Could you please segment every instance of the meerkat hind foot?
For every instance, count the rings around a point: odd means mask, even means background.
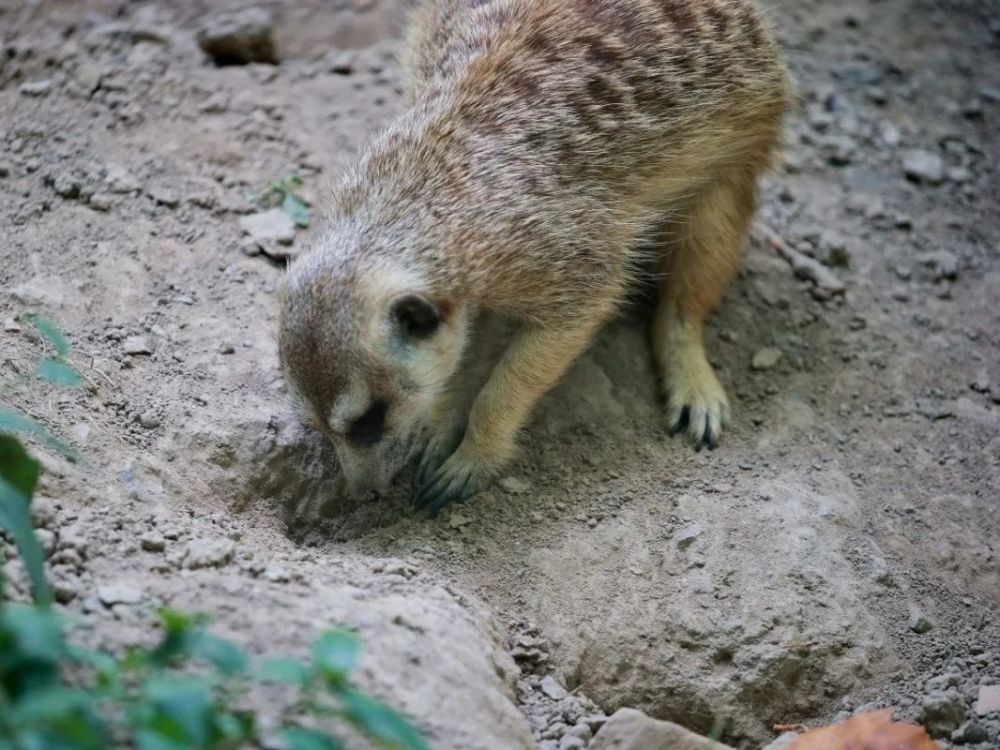
[[[708,362],[689,357],[689,362],[682,362],[671,368],[667,384],[667,420],[669,435],[686,434],[699,452],[704,446],[713,451],[717,446],[723,429],[729,422],[730,408],[725,391]]]

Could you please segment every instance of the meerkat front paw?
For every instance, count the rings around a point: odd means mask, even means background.
[[[436,516],[441,509],[452,503],[462,503],[488,484],[495,474],[495,469],[490,462],[472,456],[463,442],[426,480],[418,484],[414,499],[414,508],[429,510],[431,517]]]
[[[730,409],[726,392],[705,357],[690,356],[674,362],[669,369],[666,382],[668,427],[670,436],[685,432],[697,450],[707,446],[711,451],[716,448],[723,428],[729,423]]]
[[[414,484],[417,489],[426,485],[431,476],[440,468],[445,461],[456,449],[460,443],[462,436],[460,431],[450,429],[443,431],[434,431],[427,439],[421,452],[415,476]]]

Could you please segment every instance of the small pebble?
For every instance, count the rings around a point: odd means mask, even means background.
[[[783,355],[782,351],[775,347],[765,347],[758,350],[753,356],[751,362],[751,369],[755,371],[764,371],[772,369],[776,366]]]
[[[150,355],[154,353],[155,349],[155,344],[152,338],[144,335],[138,336],[130,336],[125,339],[123,347],[125,353],[129,355]]]
[[[561,700],[568,696],[568,691],[561,685],[550,675],[546,675],[541,681],[539,687],[542,692],[550,698],[554,700]]]
[[[902,165],[904,173],[908,179],[919,183],[938,184],[944,180],[945,173],[943,160],[939,155],[925,150],[917,149],[912,149],[904,152],[902,158]]]
[[[502,478],[499,482],[500,488],[505,492],[512,495],[518,495],[527,493],[531,488],[531,484],[521,478],[510,476]]]

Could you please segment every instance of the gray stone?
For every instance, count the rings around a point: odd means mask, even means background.
[[[105,212],[110,210],[113,206],[113,198],[107,193],[96,193],[91,196],[88,202],[88,205],[95,210]]]
[[[138,420],[141,426],[145,429],[154,429],[158,427],[162,424],[162,420],[155,410],[151,409],[144,412],[140,415]]]
[[[987,729],[983,724],[976,722],[970,722],[960,729],[960,735],[959,739],[966,744],[975,744],[987,742],[989,739],[989,733]]]
[[[994,685],[980,685],[975,707],[975,711],[977,715],[982,716],[993,713],[1000,713],[1000,684]]]
[[[111,164],[106,169],[106,173],[104,179],[105,184],[112,193],[127,193],[139,190],[141,186],[137,178],[121,165]]]
[[[56,535],[52,530],[44,528],[35,529],[36,536],[43,550],[48,557],[56,550],[57,539]]]
[[[37,305],[55,308],[63,307],[66,299],[72,294],[72,289],[66,281],[56,276],[37,276],[13,288],[12,293],[17,301],[27,305]]]
[[[956,690],[951,689],[944,691],[934,691],[924,697],[918,719],[932,737],[938,738],[947,737],[962,724],[965,718],[966,710],[965,698]]]
[[[700,524],[694,523],[684,527],[675,535],[675,542],[678,548],[683,549],[687,548],[696,541],[698,537],[702,534],[703,528]]]
[[[517,477],[508,476],[502,478],[498,483],[501,489],[505,492],[512,495],[519,495],[529,492],[531,488],[531,484],[525,480]]]
[[[143,550],[154,552],[161,552],[165,550],[166,546],[166,541],[163,536],[155,532],[148,532],[140,537],[140,545]]]
[[[53,577],[51,581],[52,592],[56,601],[61,604],[66,604],[70,602],[78,596],[80,587],[80,583],[78,578],[71,576],[59,575]]]
[[[62,172],[53,179],[52,186],[55,192],[60,196],[67,199],[73,199],[79,196],[81,186],[81,182],[76,176],[69,172]]]
[[[232,541],[225,539],[199,538],[189,542],[184,552],[183,563],[185,568],[192,569],[222,567],[232,562],[235,554],[235,546]]]
[[[274,20],[271,12],[263,8],[246,8],[238,11],[223,13],[208,18],[196,32],[196,40],[199,46],[218,64],[276,63],[278,60],[273,37],[274,29]]]
[[[123,348],[124,352],[129,355],[152,355],[155,350],[155,340],[150,336],[144,335],[128,336],[124,341]]]
[[[921,254],[918,259],[919,264],[931,272],[934,281],[953,280],[957,278],[960,268],[960,261],[957,255],[949,250],[941,250]]]
[[[909,614],[908,625],[909,630],[918,634],[924,634],[932,630],[934,626],[932,621],[917,607],[912,607]]]
[[[755,352],[751,361],[751,369],[755,371],[762,371],[769,370],[775,367],[783,355],[782,351],[775,347],[764,347]]]
[[[97,595],[102,604],[109,607],[119,604],[132,605],[138,604],[143,601],[144,595],[142,591],[126,584],[118,583],[101,586],[97,589]]]
[[[290,581],[290,575],[284,567],[276,563],[270,563],[264,570],[262,575],[267,580],[273,583],[284,583]]]
[[[296,227],[291,217],[278,207],[266,211],[248,215],[240,218],[239,223],[241,230],[250,237],[250,239],[265,247],[267,243],[275,242],[286,245],[291,244],[294,239]]]
[[[911,149],[904,152],[902,156],[902,165],[904,173],[908,179],[921,183],[936,184],[943,182],[945,174],[943,161],[940,156],[932,152],[920,149]]]
[[[23,95],[31,97],[39,97],[46,96],[51,90],[53,85],[51,79],[41,79],[43,80],[31,81],[23,83],[19,86],[18,91]]]
[[[585,750],[586,746],[586,742],[584,739],[566,733],[561,739],[558,746],[559,750]]]
[[[163,186],[153,186],[148,191],[148,195],[158,204],[163,205],[169,208],[176,208],[180,203],[180,198],[176,192],[170,188]]]
[[[554,700],[561,700],[568,695],[568,691],[561,685],[550,675],[546,675],[541,681],[539,688],[543,693]]]
[[[615,712],[597,734],[589,746],[589,750],[732,750],[727,746],[696,734],[676,724],[653,719],[634,709],[623,708]]]

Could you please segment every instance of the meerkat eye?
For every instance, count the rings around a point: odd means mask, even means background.
[[[418,339],[427,338],[437,331],[441,321],[441,314],[437,307],[429,300],[418,294],[408,294],[393,301],[391,313],[401,329],[407,336]]]
[[[376,400],[364,413],[350,424],[347,433],[348,440],[355,444],[369,447],[379,442],[384,435],[387,409],[386,401]]]

